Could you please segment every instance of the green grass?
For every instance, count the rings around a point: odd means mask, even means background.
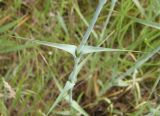
[[[6,116],[11,115],[15,115],[19,116],[24,115],[46,115],[49,110],[49,114],[54,116],[65,115],[108,115],[125,115],[129,116],[154,115],[158,115],[160,111],[159,104],[159,100],[160,95],[159,91],[160,65],[160,32],[159,19],[160,13],[159,11],[160,5],[158,0],[150,0],[146,1],[134,0],[122,0],[115,3],[115,0],[109,1],[105,4],[98,18],[98,11],[95,18],[92,18],[98,4],[98,0],[93,2],[92,0],[82,0],[81,2],[77,0],[53,0],[44,1],[40,0],[29,0],[30,2],[18,0],[8,1],[0,0],[0,78],[0,114]],[[65,90],[69,90],[69,94],[59,97],[58,103],[56,100]],[[17,94],[13,97],[11,94],[13,90]],[[94,25],[89,26],[91,19]],[[5,83],[9,83],[9,87],[5,87]],[[117,49],[122,52],[112,52]],[[77,57],[78,63],[74,62]],[[110,51],[108,52],[100,52],[101,51]],[[69,84],[65,85],[66,81]],[[89,30],[86,32],[88,26]],[[101,53],[92,53],[94,52],[99,52]]]

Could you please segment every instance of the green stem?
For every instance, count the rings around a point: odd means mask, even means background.
[[[76,54],[75,52],[76,55],[74,59],[75,63],[74,61],[74,66],[72,71],[70,75],[69,74],[69,79],[66,84],[64,88],[61,93],[56,100],[49,110],[47,114],[47,116],[50,114],[50,113],[61,100],[65,93],[66,95],[66,92],[69,93],[69,101],[72,106],[72,92],[74,87],[74,83],[75,84],[77,80],[77,76],[80,70],[79,67],[79,63],[82,56],[81,51],[85,45],[86,44],[91,32],[92,32],[94,26],[103,7],[103,6],[106,2],[106,0],[99,0],[99,3],[95,13],[91,22],[85,34],[84,35],[79,47],[77,49]]]
[[[74,67],[72,72],[69,77],[69,80],[70,82],[75,84],[77,80],[77,76],[79,71],[77,70],[80,59],[80,57],[76,57],[75,60]],[[72,102],[72,94],[73,88],[69,90],[69,101],[71,105]]]
[[[102,9],[104,4],[106,3],[106,0],[100,0],[97,8],[91,22],[85,34],[84,35],[79,47],[77,51],[79,55],[80,52],[81,54],[81,51],[87,42],[88,39],[92,31],[95,24]]]
[[[110,19],[113,11],[116,4],[117,0],[112,0],[112,4],[108,15],[106,21],[105,20],[104,26],[101,33],[100,38],[101,41],[104,37],[104,33],[105,35],[106,28],[108,25]]]
[[[84,35],[79,47],[78,48],[76,52],[76,56],[78,57],[75,58],[75,62],[73,70],[69,77],[69,81],[72,83],[76,83],[77,79],[77,75],[79,71],[77,70],[79,61],[80,61],[81,57],[81,51],[87,42],[88,39],[92,31],[95,24],[102,9],[104,4],[106,3],[106,0],[100,0],[97,8],[90,24],[85,34]],[[69,101],[71,105],[72,102],[72,94],[73,88],[69,90],[69,98],[70,96]]]

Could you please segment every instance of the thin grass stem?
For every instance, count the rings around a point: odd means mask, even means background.
[[[96,22],[101,11],[103,7],[106,2],[106,0],[100,0],[97,8],[91,22],[86,32],[83,37],[79,47],[77,51],[79,55],[81,52],[81,51],[87,42],[88,39],[91,33]]]

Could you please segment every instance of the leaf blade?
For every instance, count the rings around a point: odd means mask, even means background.
[[[55,107],[56,107],[59,102],[61,102],[64,96],[68,91],[74,87],[74,84],[69,81],[67,81],[65,86],[58,97],[57,98],[53,104],[50,108],[48,112],[47,113],[48,116]]]
[[[139,1],[140,0],[132,0],[139,10],[143,16],[146,16],[144,8],[142,7]]]
[[[36,42],[35,43],[47,46],[57,48],[67,52],[71,54],[75,57],[75,52],[77,48],[75,45],[63,44],[61,44],[49,42],[43,41],[35,40],[32,42]]]
[[[158,23],[153,22],[146,20],[141,19],[129,16],[127,16],[136,22],[144,25],[147,26],[157,29],[160,29],[160,24]]]
[[[0,33],[3,33],[7,31],[17,25],[19,21],[23,19],[24,18],[19,18],[21,19],[18,19],[9,23],[5,25],[0,27]]]
[[[5,53],[14,52],[28,48],[34,47],[35,45],[36,44],[32,44],[28,43],[24,44],[20,45],[22,44],[18,44],[14,41],[9,39],[4,38],[6,39],[0,38],[0,53]]]
[[[116,86],[112,84],[118,81],[118,80],[122,80],[127,76],[134,72],[135,70],[136,68],[136,70],[142,67],[142,65],[146,62],[155,54],[160,51],[160,46],[157,47],[155,49],[139,58],[139,59],[135,64],[133,67],[129,68],[126,72],[119,76],[117,76],[117,75],[113,77],[110,81],[106,82],[103,89],[101,90],[100,95],[102,95],[109,89],[114,86]]]
[[[84,115],[85,116],[90,116],[83,110],[85,109],[81,108],[81,106],[74,100],[72,100],[72,102],[71,106],[80,113]],[[62,91],[62,88],[58,81],[54,76],[53,78],[54,80],[57,87],[58,87],[59,91],[63,92]],[[63,96],[65,97],[65,101],[66,99],[69,103],[70,98],[69,100],[69,95]]]
[[[88,46],[84,46],[84,49],[82,50],[82,54],[94,53],[99,52],[141,52],[139,51],[135,51],[122,49],[118,49],[108,48],[100,47]]]

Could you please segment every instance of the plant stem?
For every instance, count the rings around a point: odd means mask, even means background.
[[[81,51],[87,42],[88,39],[92,31],[95,24],[102,9],[104,4],[106,3],[106,0],[100,0],[97,8],[91,22],[85,34],[84,35],[79,47],[77,51],[79,55],[81,52]]]
[[[74,67],[71,74],[70,73],[69,80],[70,82],[75,84],[77,80],[77,75],[79,71],[77,70],[79,62],[81,58],[81,51],[87,42],[88,39],[92,31],[95,24],[102,9],[104,4],[105,4],[107,0],[99,0],[99,3],[94,15],[90,24],[85,34],[84,35],[79,47],[78,47],[76,52],[76,56],[74,60],[75,60]],[[73,88],[69,90],[69,101],[71,105],[72,103],[72,94]]]
[[[116,4],[117,0],[112,0],[112,4],[108,15],[106,21],[105,20],[104,26],[101,33],[100,38],[101,41],[104,37],[104,33],[105,35],[106,28],[108,25],[110,19],[113,11]]]
[[[77,57],[73,60],[76,61],[74,63],[74,67],[69,77],[69,80],[70,82],[75,84],[77,80],[77,76],[79,71],[77,70],[79,62],[81,57]],[[69,90],[69,101],[71,105],[72,102],[72,94],[73,88]]]

